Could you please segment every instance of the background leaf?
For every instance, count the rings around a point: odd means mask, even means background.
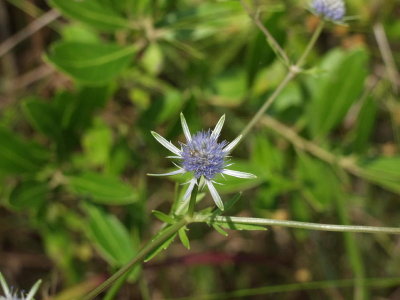
[[[61,0],[51,0],[50,3],[52,6],[58,9],[64,14],[74,19],[82,22],[100,30],[111,31],[111,32],[118,29],[126,29],[130,27],[129,22],[110,7],[104,5],[101,1],[95,0],[76,1],[76,0],[67,1]]]
[[[10,132],[4,128],[0,127],[0,172],[10,174],[18,174],[31,173],[37,171],[44,166],[48,153],[43,149],[32,143],[26,142],[16,135]]]
[[[137,201],[138,197],[132,187],[122,182],[117,178],[107,175],[103,175],[96,173],[87,172],[79,175],[71,176],[68,177],[68,184],[72,192],[78,196],[87,197],[96,202],[99,203],[114,205],[129,204]]]
[[[113,215],[105,213],[104,211],[92,205],[85,204],[84,208],[88,216],[88,226],[87,231],[90,237],[93,241],[98,249],[109,263],[115,266],[121,266],[127,263],[136,253],[137,249],[131,239],[127,230],[119,220]]]
[[[45,200],[49,193],[49,189],[47,184],[45,183],[33,180],[28,180],[23,182],[22,182],[15,187],[12,191],[10,195],[10,204],[14,207],[20,209],[32,208],[36,208],[42,204]]]
[[[56,110],[48,103],[38,100],[31,99],[24,102],[23,105],[23,110],[26,116],[33,126],[39,131],[51,138],[57,140],[61,140],[61,129],[58,115]]]
[[[364,81],[367,75],[368,54],[364,48],[360,48],[352,51],[334,50],[325,58],[320,67],[325,72],[316,78],[312,80],[313,88],[313,94],[308,108],[309,114],[310,129],[314,138],[323,137],[341,121],[350,107],[359,97],[364,85]]]
[[[369,179],[386,188],[400,195],[400,159],[399,155],[394,157],[380,157],[362,162],[359,164],[366,170],[366,175]]]
[[[47,57],[48,61],[53,64],[56,68],[72,77],[76,80],[91,85],[100,85],[113,79],[124,69],[128,66],[136,50],[136,46],[120,46],[115,44],[97,43],[69,42],[58,42],[53,45]]]

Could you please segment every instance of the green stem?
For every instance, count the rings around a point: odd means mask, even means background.
[[[230,223],[247,224],[253,225],[276,226],[289,227],[293,228],[324,231],[345,232],[370,233],[400,234],[400,228],[390,227],[359,226],[347,225],[322,224],[318,223],[312,223],[295,221],[281,220],[258,218],[239,217],[229,216],[220,216],[214,217],[211,215],[195,215],[191,221],[194,222],[205,222],[210,223],[214,222],[232,224]]]
[[[195,208],[197,195],[198,191],[198,186],[199,185],[195,184],[193,190],[191,194],[190,203],[189,201],[188,216],[191,218],[193,216]]]
[[[242,135],[242,140],[252,128],[260,119],[269,107],[270,107],[277,97],[281,92],[287,85],[296,75],[295,71],[292,67],[283,80],[271,95],[265,102],[253,117],[240,134]]]
[[[107,292],[103,300],[113,300],[120,290],[125,282],[129,275],[129,272],[127,272],[117,280]]]
[[[368,300],[368,292],[367,287],[365,283],[365,269],[362,258],[362,255],[354,234],[349,232],[343,232],[344,236],[346,249],[349,257],[349,261],[355,277],[355,281],[353,299],[356,300]],[[350,224],[349,216],[347,210],[343,197],[342,193],[339,193],[335,198],[339,219],[341,223],[346,225]]]
[[[296,66],[299,68],[301,68],[305,62],[305,60],[309,54],[311,50],[314,46],[317,40],[320,35],[325,24],[324,21],[321,21],[316,29],[313,34],[305,50],[298,61],[297,60]]]
[[[123,276],[133,268],[137,264],[143,261],[144,258],[151,252],[172,236],[188,223],[187,219],[182,219],[176,223],[172,225],[161,234],[145,245],[133,259],[100,285],[84,297],[83,300],[90,300],[94,298],[101,293],[115,282],[122,276]]]
[[[264,25],[260,18],[260,11],[258,10],[254,13],[252,12],[250,8],[244,0],[240,0],[241,3],[245,10],[249,16],[253,21],[255,24],[262,32],[265,36],[267,41],[276,55],[281,59],[286,66],[287,66],[291,65],[290,60],[286,53],[266,27]]]
[[[272,285],[261,287],[235,290],[230,292],[201,295],[196,295],[196,300],[212,300],[216,299],[220,300],[225,299],[235,299],[244,298],[248,299],[252,296],[261,296],[265,299],[265,295],[275,293],[286,293],[299,291],[316,290],[320,289],[322,290],[326,290],[330,288],[341,288],[354,286],[355,279],[342,279],[340,280],[318,281],[296,283],[280,285]],[[400,282],[400,278],[366,278],[366,284],[372,288],[386,288],[398,286]],[[194,297],[184,297],[182,298],[168,298],[168,300],[190,300]]]
[[[305,61],[311,50],[315,44],[324,26],[324,22],[322,20],[316,29],[313,34],[311,38],[304,51],[297,62],[289,68],[289,71],[283,80],[260,108],[243,130],[242,129],[241,135],[244,137],[260,119],[277,98],[281,92],[288,84],[291,80],[295,78],[300,71]]]

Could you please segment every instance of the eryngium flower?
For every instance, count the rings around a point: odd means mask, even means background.
[[[0,300],[33,300],[33,298],[39,287],[41,283],[41,280],[38,280],[31,289],[27,295],[23,292],[18,293],[17,291],[14,291],[10,288],[8,286],[3,276],[0,271],[0,283],[2,287],[3,291],[5,295],[4,296],[0,296]]]
[[[342,20],[345,14],[345,8],[344,1],[342,0],[313,0],[312,5],[312,7],[316,13],[317,14],[329,20],[335,21],[339,21]]]
[[[239,136],[229,144],[226,141],[218,142],[218,138],[224,123],[225,116],[222,116],[213,130],[201,131],[192,136],[185,119],[181,112],[181,122],[183,130],[187,143],[185,144],[181,143],[181,149],[179,149],[156,132],[151,132],[155,139],[175,155],[168,157],[181,160],[180,165],[177,165],[178,170],[162,174],[147,174],[153,176],[164,176],[180,174],[190,172],[194,177],[189,181],[189,185],[183,197],[183,202],[189,199],[194,186],[199,184],[201,178],[204,178],[207,186],[216,205],[222,210],[224,209],[221,198],[213,185],[215,176],[219,174],[225,174],[231,176],[242,178],[256,178],[253,174],[227,169],[228,165],[226,159],[229,154],[238,143],[242,136]]]

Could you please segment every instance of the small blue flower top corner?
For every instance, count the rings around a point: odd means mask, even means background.
[[[224,114],[218,122],[213,130],[201,131],[191,136],[189,128],[183,114],[181,112],[181,123],[186,140],[186,144],[180,143],[182,149],[179,149],[156,132],[151,132],[156,140],[175,155],[167,158],[180,159],[180,165],[176,164],[178,170],[162,174],[147,174],[151,176],[166,176],[186,173],[190,173],[194,176],[188,183],[188,187],[183,197],[183,201],[188,201],[195,185],[199,185],[202,178],[207,186],[215,203],[222,211],[224,208],[221,198],[213,184],[215,183],[214,178],[219,174],[223,174],[240,178],[256,178],[254,174],[226,169],[230,166],[226,160],[229,154],[242,138],[241,135],[228,144],[226,141],[217,142],[225,120]]]
[[[330,21],[340,23],[343,19],[346,12],[345,5],[343,0],[313,0],[311,4],[312,10],[313,8],[314,13]]]
[[[8,287],[8,286],[1,272],[0,273],[0,283],[2,287],[4,295],[0,296],[0,300],[31,300],[35,299],[33,298],[39,287],[41,283],[41,280],[38,280],[33,286],[27,295],[23,292],[18,293],[18,291],[13,291],[13,289]]]

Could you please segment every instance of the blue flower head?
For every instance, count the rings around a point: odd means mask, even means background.
[[[326,19],[336,22],[341,21],[343,18],[345,14],[345,8],[344,1],[342,0],[313,0],[312,5],[311,5],[316,14],[320,15]]]
[[[216,175],[223,172],[225,165],[225,158],[227,154],[224,150],[226,143],[225,141],[218,143],[217,138],[213,137],[211,130],[207,131],[201,131],[194,135],[188,143],[182,145],[182,167],[189,172],[192,172],[194,176],[198,179],[203,176],[208,180],[212,180]]]
[[[4,296],[0,296],[0,300],[33,300],[33,298],[39,287],[41,283],[41,280],[38,280],[31,289],[27,295],[24,294],[26,293],[21,292],[19,293],[9,288],[3,276],[0,271],[0,283],[2,287],[4,294]]]
[[[206,184],[216,205],[222,210],[224,209],[222,201],[218,193],[213,184],[215,176],[219,174],[225,174],[231,176],[242,178],[256,178],[253,174],[226,169],[227,165],[226,158],[233,149],[239,142],[242,136],[239,136],[229,144],[225,141],[217,142],[224,123],[225,116],[222,116],[213,130],[201,131],[192,136],[185,119],[181,112],[181,122],[184,134],[186,138],[186,144],[181,143],[181,149],[179,149],[171,143],[155,132],[152,133],[156,140],[173,153],[176,155],[168,158],[180,159],[180,164],[177,170],[163,174],[147,174],[154,176],[163,176],[181,174],[189,172],[194,176],[189,182],[189,186],[184,195],[183,200],[187,202],[195,185],[199,183],[201,178],[204,178]]]

